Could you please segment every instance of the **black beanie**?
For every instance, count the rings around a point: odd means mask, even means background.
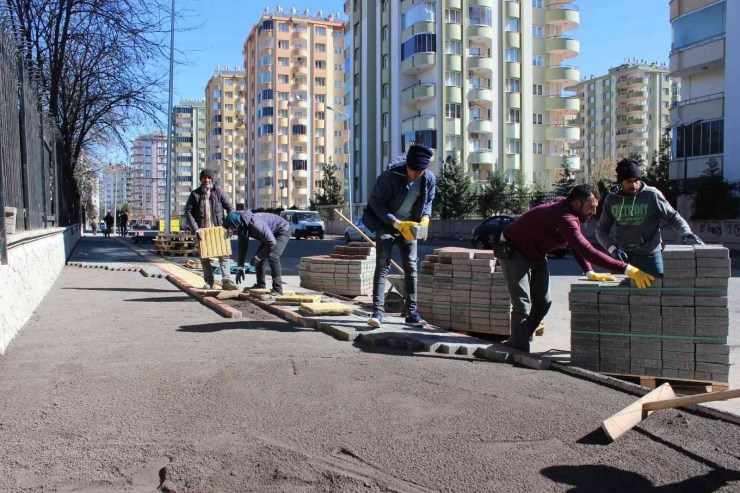
[[[206,168],[207,169],[203,169],[200,173],[200,178],[202,181],[203,177],[208,177],[212,179],[210,180],[214,180],[215,173],[214,170]]]
[[[406,163],[413,171],[421,171],[426,170],[429,166],[431,158],[433,154],[432,150],[425,146],[416,144],[411,146],[408,151],[406,157]]]
[[[641,179],[641,172],[640,167],[637,161],[633,159],[628,158],[622,160],[617,163],[616,172],[617,170],[617,179],[618,183],[634,178]]]

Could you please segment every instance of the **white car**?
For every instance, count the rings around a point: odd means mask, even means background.
[[[325,232],[325,225],[319,213],[315,211],[287,210],[280,213],[280,216],[287,220],[290,226],[290,235],[298,239],[309,237],[318,237],[324,240]]]
[[[345,241],[348,243],[352,241],[357,241],[362,242],[366,240],[353,228],[347,225],[344,235]],[[375,240],[375,233],[370,231],[367,227],[363,224],[361,219],[355,219],[354,224],[366,235],[372,240]]]

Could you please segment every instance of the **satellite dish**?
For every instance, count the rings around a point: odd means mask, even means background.
[[[264,13],[268,13],[269,11],[269,6],[266,6],[264,9]]]
[[[309,15],[309,9],[305,9],[304,14],[302,14],[306,17],[310,16]]]
[[[283,10],[281,6],[279,4],[276,9],[277,12],[282,13]]]
[[[295,7],[291,7],[291,14],[295,15],[297,12],[296,8]]]
[[[323,11],[319,10],[316,15],[316,18],[321,18],[322,16],[322,12]]]

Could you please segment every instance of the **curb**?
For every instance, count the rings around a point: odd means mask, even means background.
[[[204,291],[199,289],[194,288],[188,283],[176,276],[171,274],[167,274],[166,279],[182,291],[201,302],[202,304],[211,309],[220,315],[226,318],[239,319],[243,318],[242,312],[230,306],[217,298],[206,296]]]

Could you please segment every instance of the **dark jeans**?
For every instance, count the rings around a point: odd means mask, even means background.
[[[405,288],[406,292],[405,309],[407,316],[417,311],[417,242],[405,240],[399,231],[392,228],[383,226],[376,231],[376,264],[374,276],[373,295],[373,302],[374,310],[383,313],[385,300],[386,286],[386,281],[390,268],[393,245],[397,245],[401,254],[403,268],[405,275]]]
[[[282,284],[281,265],[280,258],[286,247],[290,238],[289,229],[285,229],[274,234],[276,245],[270,252],[268,258],[264,259],[256,265],[256,277],[257,285],[262,286],[266,286],[265,269],[269,261],[272,278],[272,291],[279,293],[283,293]]]
[[[637,268],[657,278],[663,276],[663,260],[661,251],[657,251],[649,254],[639,254],[627,252],[628,258],[628,263]]]
[[[550,278],[549,267],[547,259],[537,260],[531,260],[515,249],[509,259],[500,258],[500,260],[510,296],[512,305],[511,324],[510,322],[511,334],[508,341],[509,345],[516,349],[529,352],[529,338],[535,331],[549,311],[552,302],[550,294]]]

